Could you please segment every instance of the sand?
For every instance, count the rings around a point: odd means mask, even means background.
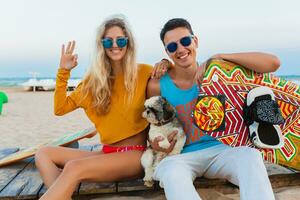
[[[53,92],[25,92],[20,88],[0,88],[0,91],[4,91],[9,99],[7,104],[3,104],[2,114],[0,116],[0,130],[1,140],[0,149],[10,147],[15,147],[24,148],[29,147],[46,142],[49,140],[54,139],[64,134],[74,133],[93,126],[93,125],[86,116],[82,109],[78,109],[63,116],[55,116],[53,110]],[[98,135],[93,138],[88,140],[86,139],[82,140],[81,143],[99,143]]]
[[[53,92],[44,92],[40,91],[36,92],[26,92],[21,88],[0,88],[0,91],[4,91],[8,96],[9,102],[3,105],[3,110],[0,116],[0,134],[1,138],[0,149],[11,147],[15,147],[24,148],[29,147],[43,143],[51,139],[54,139],[64,134],[70,133],[74,133],[93,126],[82,109],[78,109],[63,116],[55,116],[53,112]],[[199,189],[199,192],[204,200],[239,199],[238,191],[234,190],[231,192],[223,192],[219,190],[209,189]],[[285,187],[274,190],[277,200],[293,200],[300,199],[300,186],[295,187]],[[103,197],[99,199],[126,199],[130,200],[145,199],[165,199],[163,194],[154,195],[142,197],[124,196],[114,195],[107,198]],[[94,144],[99,143],[99,139],[97,135],[94,138],[81,140],[79,144]]]

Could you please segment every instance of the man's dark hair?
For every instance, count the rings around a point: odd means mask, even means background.
[[[160,37],[162,42],[164,43],[164,37],[166,33],[167,32],[174,29],[181,27],[183,27],[189,30],[192,35],[193,35],[193,31],[190,24],[186,19],[180,18],[175,18],[171,19],[165,24],[160,33]]]

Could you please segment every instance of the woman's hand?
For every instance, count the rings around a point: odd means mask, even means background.
[[[61,51],[60,68],[61,68],[65,69],[70,70],[77,66],[78,62],[77,63],[78,56],[77,54],[73,54],[75,47],[75,41],[69,41],[67,46],[66,49],[64,44],[63,43]]]
[[[168,60],[166,59],[162,59],[160,62],[156,63],[154,67],[153,68],[151,76],[151,78],[161,79],[159,78],[164,75],[168,70],[168,69],[172,63]]]

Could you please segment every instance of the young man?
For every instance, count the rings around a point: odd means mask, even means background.
[[[160,185],[164,188],[167,199],[172,200],[176,199],[180,200],[185,199],[189,200],[200,199],[200,198],[193,184],[195,178],[201,176],[208,178],[219,178],[226,179],[240,188],[240,196],[242,200],[248,199],[255,200],[271,200],[275,198],[272,189],[261,155],[258,150],[247,147],[230,147],[219,142],[213,138],[205,134],[192,123],[191,114],[195,101],[198,95],[197,82],[201,82],[204,64],[198,67],[196,59],[196,50],[198,46],[198,38],[194,35],[189,22],[184,19],[176,18],[168,21],[164,26],[161,32],[160,36],[168,55],[175,64],[160,80],[156,79],[151,79],[148,84],[147,93],[148,97],[160,95],[165,97],[177,110],[177,117],[182,123],[187,136],[187,141],[182,154],[165,158],[157,167],[154,174],[154,179],[160,181]],[[213,57],[231,61],[239,64],[259,72],[271,72],[276,70],[280,64],[279,60],[273,55],[252,52],[252,53],[220,54]],[[175,141],[170,140],[172,145],[168,150],[158,148],[159,137],[150,143],[154,149],[168,152],[173,148]],[[190,138],[201,138],[196,141]]]

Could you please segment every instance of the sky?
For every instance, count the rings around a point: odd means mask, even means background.
[[[93,53],[96,30],[103,20],[112,15],[121,14],[126,16],[134,33],[138,46],[138,62],[143,63],[154,64],[161,59],[168,57],[159,38],[159,33],[165,22],[173,17],[181,17],[186,19],[191,23],[195,34],[199,39],[199,45],[197,59],[201,62],[218,53],[228,53],[254,51],[261,51],[275,54],[281,61],[281,66],[276,75],[300,75],[300,0],[228,0],[224,1],[220,0],[115,0],[0,0],[0,77],[28,77],[30,72],[38,72],[40,77],[55,77],[59,62],[61,45],[70,40],[77,40],[76,52],[79,56],[79,64],[72,72],[72,77],[82,77],[89,67],[91,57]]]

